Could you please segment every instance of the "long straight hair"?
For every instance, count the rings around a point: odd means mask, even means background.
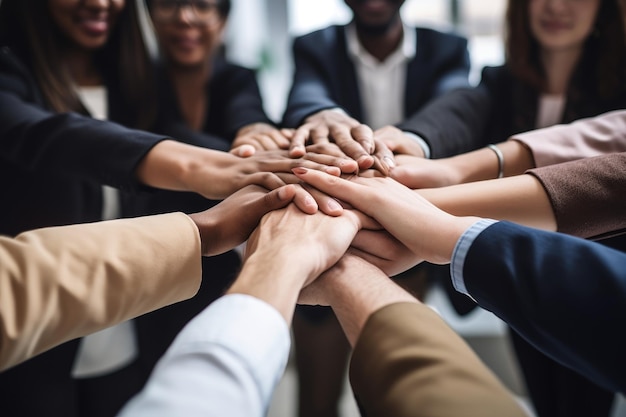
[[[0,5],[0,44],[9,47],[25,64],[33,74],[49,107],[58,112],[86,112],[77,95],[69,69],[64,60],[64,53],[69,41],[54,22],[47,11],[37,10],[47,6],[47,1],[37,0],[1,0]],[[122,122],[128,126],[147,129],[152,125],[156,112],[156,102],[154,88],[152,66],[139,23],[138,11],[139,3],[134,0],[127,0],[107,43],[95,53],[96,66],[101,70],[104,79],[113,83],[118,90],[124,108]]]
[[[596,93],[601,97],[609,97],[614,93],[623,91],[624,83],[626,79],[626,33],[624,23],[624,8],[621,0],[602,0],[596,16],[593,32],[586,40],[580,62],[594,61],[595,73],[592,82],[596,89]],[[505,43],[506,63],[513,75],[539,91],[545,91],[547,83],[544,70],[540,58],[540,46],[531,33],[528,0],[509,0],[506,15],[506,36]]]

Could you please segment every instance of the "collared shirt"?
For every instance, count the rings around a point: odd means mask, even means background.
[[[416,31],[409,26],[403,25],[403,36],[402,41],[395,50],[382,62],[375,58],[363,47],[358,39],[355,23],[351,23],[346,28],[346,38],[348,52],[355,66],[364,114],[363,122],[375,130],[384,126],[391,125],[401,122],[404,118],[404,104],[408,63],[416,56]],[[404,133],[417,142],[422,148],[427,159],[430,154],[430,149],[426,142],[419,136],[409,132]]]
[[[76,378],[92,378],[112,373],[126,366],[138,357],[138,348],[133,321],[127,321],[87,336],[81,339],[72,371],[72,376]],[[77,87],[77,92],[82,102],[93,118],[100,120],[108,120],[108,101],[107,90],[103,85],[93,87]],[[102,220],[111,220],[119,217],[120,210],[119,191],[111,186],[102,185],[103,201]]]
[[[403,25],[403,36],[402,41],[395,50],[382,62],[373,56],[363,47],[358,39],[355,23],[351,23],[346,28],[346,35],[348,52],[354,63],[358,79],[364,113],[364,122],[374,129],[395,124],[403,120],[404,116],[404,102],[406,82],[406,75],[408,63],[416,54],[416,32],[411,28]]]
[[[263,301],[251,296],[242,294],[230,294],[219,298],[191,321],[180,333],[156,367],[145,388],[125,406],[118,417],[154,417],[177,416],[193,417],[197,416],[262,417],[267,413],[273,392],[285,370],[291,343],[289,329],[284,319],[276,309]]]
[[[468,228],[461,236],[457,242],[454,249],[451,261],[450,268],[451,277],[454,288],[459,292],[468,296],[473,299],[466,288],[463,275],[463,268],[467,254],[475,239],[487,228],[497,222],[496,220],[486,219],[481,219]]]

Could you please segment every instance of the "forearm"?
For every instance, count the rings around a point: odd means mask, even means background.
[[[355,345],[364,326],[370,316],[383,307],[400,302],[409,302],[418,303],[416,299],[388,278],[382,271],[359,258],[352,256],[346,256],[332,269],[323,276],[323,284],[328,288],[329,302],[335,313],[351,345]]]
[[[530,175],[519,175],[513,177],[431,189],[416,190],[416,192],[441,209],[456,216],[475,216],[500,220],[507,220],[524,225],[551,231],[556,230],[556,221],[553,209],[545,190],[537,179]]]
[[[196,227],[185,215],[179,213],[148,217],[43,229],[25,233],[14,239],[2,239],[0,253],[2,278],[0,282],[0,337],[0,368],[6,368],[68,340],[86,335],[164,306],[192,297],[199,288],[201,278],[200,241]],[[49,271],[56,271],[52,277]]]
[[[464,154],[445,159],[443,163],[449,164],[453,169],[456,174],[457,179],[456,183],[465,183],[498,178],[499,170],[499,162],[496,153],[491,148],[482,148],[477,150]],[[516,141],[507,141],[496,145],[503,155],[503,176],[506,177],[523,174],[528,169],[534,168],[534,162],[530,150],[520,142]]]
[[[247,294],[264,301],[278,310],[288,324],[291,323],[298,296],[303,285],[310,277],[310,271],[300,263],[287,260],[282,260],[278,254],[266,250],[253,253],[246,261],[237,279],[226,293],[233,294]]]
[[[222,199],[228,196],[218,190],[225,187],[211,187],[207,178],[215,178],[216,170],[230,165],[238,158],[227,153],[188,145],[171,140],[165,140],[154,146],[137,167],[137,175],[139,180],[146,185],[157,188],[178,191],[185,191],[198,192],[210,199]],[[203,183],[201,187],[199,183]]]

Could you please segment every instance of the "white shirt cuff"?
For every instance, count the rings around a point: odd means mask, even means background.
[[[430,153],[430,148],[426,141],[418,135],[414,133],[405,131],[403,131],[404,134],[418,143],[418,144],[422,149],[424,154],[424,158],[429,159],[430,159],[431,151]]]
[[[452,283],[456,291],[466,295],[473,299],[466,288],[463,275],[463,268],[467,254],[475,239],[487,228],[497,222],[496,220],[487,219],[483,219],[478,221],[468,228],[461,236],[457,242],[454,249],[451,261],[451,267],[450,271],[451,275]]]

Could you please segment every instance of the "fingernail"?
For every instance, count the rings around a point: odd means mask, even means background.
[[[278,196],[280,200],[286,200],[287,198],[286,192],[286,188],[285,187],[281,187],[278,191]]]
[[[385,163],[388,167],[394,167],[396,166],[395,162],[391,157],[387,156],[386,155],[383,159]]]
[[[329,209],[333,211],[337,211],[342,210],[342,206],[336,201],[337,200],[331,199],[328,203],[327,205]]]
[[[294,167],[296,168],[292,168],[292,172],[297,175],[303,175],[307,173],[308,171],[308,169],[307,168],[299,167]]]
[[[329,167],[325,169],[325,172],[329,174],[334,176],[338,176],[341,175],[341,170],[337,167]]]
[[[317,204],[313,198],[314,197],[308,196],[306,196],[304,201],[307,206],[310,206],[317,207]]]

